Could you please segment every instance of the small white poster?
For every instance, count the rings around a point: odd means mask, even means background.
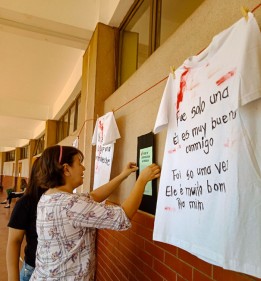
[[[153,146],[141,149],[140,148],[139,165],[139,172],[142,172],[143,169],[152,164],[152,147]],[[144,193],[146,195],[152,196],[152,181],[150,181],[146,184],[145,188]]]
[[[93,189],[95,189],[102,185],[106,183],[110,180],[111,169],[112,161],[113,161],[114,145],[116,139],[120,138],[120,136],[114,116],[112,112],[110,112],[105,115],[101,117],[97,120],[92,140],[92,144],[96,146],[95,165],[94,176],[94,182]]]

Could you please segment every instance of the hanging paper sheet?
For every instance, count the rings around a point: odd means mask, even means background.
[[[92,141],[92,145],[96,145],[95,166],[94,175],[94,183],[93,187],[94,189],[106,183],[110,180],[111,169],[112,161],[113,161],[114,145],[116,139],[120,138],[120,136],[116,122],[114,117],[113,112],[110,112],[105,115],[97,119]]]

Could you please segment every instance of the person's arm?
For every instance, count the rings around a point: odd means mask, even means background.
[[[25,231],[23,230],[16,229],[9,227],[9,231],[8,238],[6,253],[6,260],[8,275],[8,281],[18,281],[20,280],[19,275],[19,262],[21,246],[24,237]]]
[[[129,162],[123,171],[117,176],[107,183],[96,189],[91,192],[90,194],[94,201],[99,202],[101,202],[108,198],[112,193],[121,183],[124,180],[132,173],[138,170],[138,168],[134,162]]]
[[[148,181],[155,179],[160,177],[160,168],[159,166],[155,164],[151,164],[151,165],[145,168],[140,174],[130,194],[126,200],[121,205],[126,214],[129,219],[131,219],[136,212],[140,205],[144,191],[146,185]]]

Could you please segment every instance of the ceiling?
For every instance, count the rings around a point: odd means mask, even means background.
[[[135,0],[13,0],[0,0],[0,152],[14,149],[28,144],[30,139],[38,138],[43,132],[45,128],[45,121],[49,119],[58,119],[61,111],[79,93],[82,67],[82,57],[87,47],[93,32],[98,22],[118,27]]]

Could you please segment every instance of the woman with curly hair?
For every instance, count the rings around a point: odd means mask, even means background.
[[[41,160],[41,171],[40,180],[41,186],[49,189],[41,198],[38,204],[37,213],[37,223],[38,243],[36,261],[36,268],[30,280],[54,280],[59,281],[70,280],[87,281],[94,280],[95,270],[95,245],[96,229],[126,230],[131,227],[130,220],[137,210],[140,204],[146,183],[160,176],[160,169],[158,165],[153,164],[143,170],[140,174],[128,198],[123,202],[121,206],[112,205],[108,205],[103,202],[120,184],[121,182],[138,169],[135,163],[129,163],[121,173],[106,184],[86,194],[79,194],[73,193],[73,190],[82,184],[85,169],[82,163],[83,159],[83,153],[74,147],[62,146],[54,146],[48,148],[42,153]]]

